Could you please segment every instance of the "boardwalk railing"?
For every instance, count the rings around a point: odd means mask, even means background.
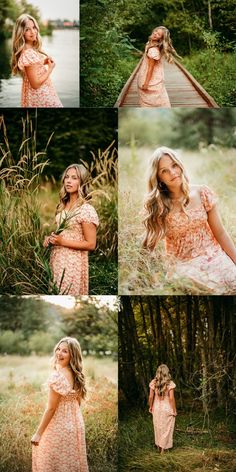
[[[165,84],[170,101],[172,107],[217,108],[219,108],[216,102],[186,69],[175,59],[173,64],[164,63],[165,77]],[[142,58],[139,62],[121,91],[114,107],[139,107],[139,103],[137,79],[139,70],[142,62]]]

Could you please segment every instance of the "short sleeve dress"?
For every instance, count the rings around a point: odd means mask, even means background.
[[[37,89],[32,88],[29,81],[26,73],[25,68],[34,64],[38,64],[38,70],[37,68],[38,78],[39,78],[47,71],[47,67],[44,63],[45,56],[33,48],[29,48],[22,51],[22,52],[18,61],[18,68],[22,71],[23,75],[22,91],[21,98],[21,107],[28,107],[57,108],[61,108],[62,104],[51,81],[50,77]]]
[[[158,47],[150,47],[149,49],[146,47],[141,66],[139,71],[138,80],[138,85],[139,101],[140,107],[158,107],[169,108],[171,107],[168,95],[165,87],[164,78],[164,73],[163,60],[161,57],[160,51]],[[155,61],[153,70],[152,75],[146,90],[142,90],[142,85],[144,84],[148,69],[149,59],[154,59]]]
[[[166,225],[167,229],[165,238],[166,250],[167,255],[175,260],[175,273],[174,277],[189,279],[194,285],[198,289],[202,290],[206,293],[220,295],[236,295],[236,266],[229,256],[225,253],[218,242],[215,238],[208,223],[208,212],[215,206],[217,199],[213,191],[206,186],[202,186],[200,192],[201,202],[197,208],[191,209],[186,208],[186,215],[183,211],[179,211],[166,216]]]
[[[60,294],[73,295],[73,296],[82,295],[88,295],[89,288],[88,284],[89,280],[88,255],[88,251],[68,248],[61,246],[54,246],[51,251],[50,264],[53,275],[53,280],[58,289]],[[82,223],[92,223],[97,227],[99,223],[97,212],[91,204],[85,203],[71,213],[64,211],[57,215],[56,219],[58,227],[63,218],[67,218],[67,223],[66,228],[60,233],[63,238],[78,241],[83,241],[85,240],[83,232]]]
[[[154,392],[153,410],[152,408],[155,442],[156,446],[165,449],[169,449],[173,447],[173,435],[175,423],[175,417],[172,410],[169,400],[169,394],[170,390],[176,387],[175,383],[171,380],[167,387],[167,388],[163,397],[160,397],[155,387],[156,383],[155,378],[150,382],[149,386]]]
[[[51,420],[45,430],[42,436],[38,446],[32,445],[32,472],[88,472],[88,468],[86,451],[85,432],[84,422],[80,408],[78,392],[72,389],[66,377],[59,371],[55,371],[48,379],[48,386],[61,395],[57,408]]]

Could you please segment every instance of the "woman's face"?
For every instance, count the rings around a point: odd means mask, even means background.
[[[163,155],[159,161],[158,174],[159,181],[164,183],[168,188],[171,187],[179,186],[182,182],[182,171],[179,165],[168,155]]]
[[[78,176],[75,168],[70,168],[66,173],[64,180],[64,185],[66,192],[70,194],[74,193],[78,193],[78,192],[80,185],[79,177]]]
[[[27,20],[25,24],[24,33],[25,42],[28,44],[33,44],[34,41],[36,41],[38,32],[36,27],[33,21],[31,20]]]
[[[56,350],[56,354],[57,364],[61,367],[66,367],[69,365],[71,356],[69,351],[68,344],[65,342],[61,342],[57,349]]]
[[[154,30],[151,35],[151,39],[155,41],[158,41],[162,39],[163,37],[163,30],[161,29],[156,29],[158,30]]]

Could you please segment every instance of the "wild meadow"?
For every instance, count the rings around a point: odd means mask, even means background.
[[[41,357],[33,355],[28,357],[16,356],[0,356],[0,435],[1,439],[0,452],[0,472],[31,472],[31,448],[30,439],[41,418],[47,402],[47,391],[44,385],[49,374],[50,358],[46,356]],[[89,467],[91,472],[115,472],[117,467],[117,363],[108,358],[102,358],[84,357],[84,363],[88,394],[82,405],[82,409],[85,423]]]
[[[234,472],[236,468],[236,457],[235,442],[236,432],[235,425],[232,417],[225,420],[225,415],[221,413],[212,415],[211,422],[211,427],[207,429],[203,427],[203,423],[204,419],[202,413],[197,411],[190,413],[186,411],[179,411],[176,420],[176,425],[174,435],[174,445],[173,449],[166,452],[162,455],[159,454],[154,444],[154,437],[152,419],[147,407],[146,410],[128,410],[119,423],[119,471],[124,472],[136,471],[145,472],[182,472]]]
[[[204,290],[201,291],[185,280],[173,280],[165,275],[170,267],[166,261],[163,241],[159,244],[156,250],[151,254],[141,249],[144,228],[142,224],[143,214],[143,203],[146,192],[146,186],[148,162],[155,148],[140,147],[133,144],[129,147],[123,145],[119,149],[119,294],[144,294],[149,295],[160,294],[184,294],[188,293],[197,294],[204,294]],[[200,150],[193,151],[181,150],[180,154],[191,183],[206,184],[215,191],[218,197],[218,205],[223,222],[232,238],[236,243],[236,222],[235,211],[236,199],[234,179],[236,169],[235,154],[234,149],[226,149],[214,145],[207,147],[203,145]]]
[[[12,154],[7,132],[3,117],[1,117],[0,126],[3,137],[3,142],[0,147],[0,202],[1,213],[0,224],[0,293],[21,295],[26,294],[45,293],[57,294],[58,290],[52,283],[52,276],[49,263],[50,255],[50,249],[43,249],[44,236],[55,229],[55,211],[58,200],[58,194],[60,187],[60,183],[47,178],[47,167],[49,163],[47,152],[51,137],[43,150],[38,151],[36,133],[29,115],[23,120],[22,139],[17,155]],[[99,150],[91,155],[89,170],[92,176],[91,187],[91,194],[93,203],[99,215],[100,223],[97,240],[97,248],[90,258],[90,294],[113,294],[117,292],[116,284],[117,274],[116,254],[117,248],[117,184],[116,151],[112,142],[104,151]]]

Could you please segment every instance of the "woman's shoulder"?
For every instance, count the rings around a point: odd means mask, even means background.
[[[99,223],[99,221],[97,213],[95,209],[91,203],[85,202],[78,208],[77,214],[80,221],[83,222],[93,223],[96,225],[100,224]]]
[[[190,193],[191,191],[193,196],[195,194],[194,193],[199,196],[199,198],[203,206],[207,212],[210,211],[217,202],[217,197],[214,191],[208,186],[204,184],[200,185],[194,185],[190,187]]]
[[[159,60],[161,56],[159,47],[157,46],[152,46],[148,48],[147,49],[147,56],[152,59]]]
[[[40,57],[38,52],[35,49],[31,48],[27,48],[22,50],[18,63],[19,67],[21,66],[26,67],[36,63],[40,61]]]
[[[152,379],[150,383],[149,382],[149,387],[153,390],[155,390],[156,384],[156,379]]]
[[[167,386],[168,390],[168,391],[172,389],[176,388],[176,385],[172,379],[168,384]]]

